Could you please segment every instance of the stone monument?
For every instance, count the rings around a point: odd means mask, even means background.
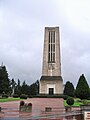
[[[44,40],[43,58],[42,71],[42,75],[40,81],[39,95],[40,94],[46,94],[53,95],[62,94],[63,92],[63,82],[61,74],[61,68],[60,53],[60,40],[59,27],[45,27]]]

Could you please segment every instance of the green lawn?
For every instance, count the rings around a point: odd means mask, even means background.
[[[71,106],[75,106],[79,107],[81,103],[82,102],[77,102],[74,98],[74,104]],[[64,106],[68,106],[68,103],[67,105],[66,100],[64,100]]]
[[[0,102],[6,102],[13,101],[22,100],[19,98],[0,98]]]
[[[81,102],[80,103],[80,99],[76,98],[74,100],[74,104],[71,106],[78,107],[82,104],[87,103],[87,102],[90,103],[90,100],[84,100]],[[64,106],[68,106],[68,103],[67,105],[66,100],[64,100]]]

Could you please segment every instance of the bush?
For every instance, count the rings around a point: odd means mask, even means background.
[[[32,106],[32,103],[28,103],[28,106]]]
[[[33,98],[33,95],[30,95],[27,97],[32,98]]]
[[[83,102],[81,101],[83,100],[80,99],[76,100],[76,102]]]
[[[88,104],[87,100],[85,99],[84,98],[81,102],[85,105]]]
[[[20,99],[27,99],[28,96],[24,94],[23,93],[20,97]]]
[[[25,104],[25,102],[24,101],[20,101],[20,106],[24,106]]]
[[[90,97],[88,97],[87,100],[90,100]]]
[[[67,95],[63,95],[63,99],[66,100],[67,100],[69,96]]]
[[[2,97],[3,98],[8,98],[8,95],[7,94],[3,94]]]
[[[36,96],[32,96],[34,97],[38,98],[36,97],[41,98],[62,98],[66,100],[69,96],[61,94],[50,95],[46,94],[40,94]]]
[[[20,96],[16,94],[15,95],[14,93],[13,98],[18,98]]]
[[[70,97],[66,100],[66,103],[71,106],[72,105],[74,104],[74,99]]]

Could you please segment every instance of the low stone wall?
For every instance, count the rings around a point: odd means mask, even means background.
[[[90,111],[90,105],[86,104],[88,105],[81,105],[80,107],[82,111]]]

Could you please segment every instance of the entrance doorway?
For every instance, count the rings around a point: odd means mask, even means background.
[[[54,93],[54,88],[49,88],[49,95],[53,95]]]

